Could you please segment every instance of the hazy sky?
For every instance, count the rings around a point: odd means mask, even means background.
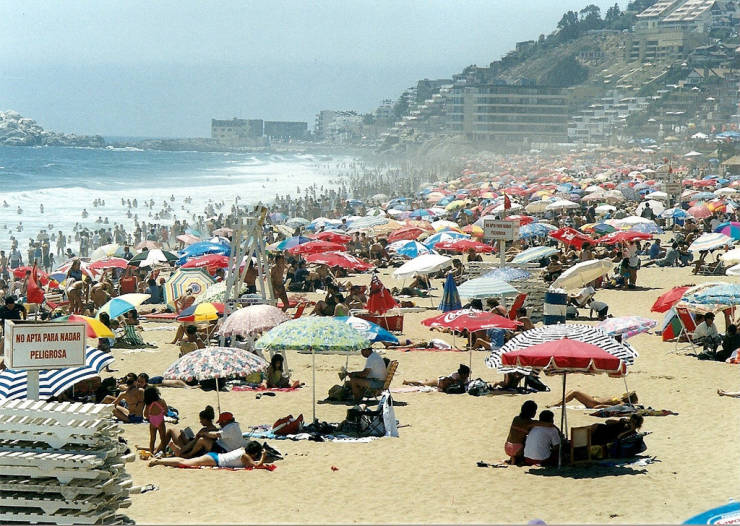
[[[320,109],[354,109],[364,112],[373,110],[384,98],[394,98],[421,78],[447,78],[469,64],[486,65],[513,48],[514,43],[551,32],[564,11],[595,3],[604,11],[616,0],[417,0],[350,0],[178,1],[120,2],[3,0],[0,4],[0,110],[13,109],[53,130],[90,134],[144,136],[209,136],[211,118],[245,117],[272,120],[306,120],[312,129],[315,115]]]

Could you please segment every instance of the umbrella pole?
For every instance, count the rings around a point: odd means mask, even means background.
[[[312,360],[312,395],[313,417],[313,422],[317,422],[316,415],[316,402],[315,389],[316,385],[315,374],[315,353],[313,348],[311,348]]]
[[[220,398],[219,381],[219,377],[215,378],[216,382],[217,400],[218,413],[221,414]]]
[[[567,421],[565,417],[566,411],[566,400],[565,402],[566,394],[566,375],[564,372],[563,377],[562,395],[561,412],[561,433],[567,438],[567,431],[565,426],[567,425]],[[562,441],[559,449],[558,462],[559,469],[562,465],[562,460],[564,443]]]
[[[471,374],[472,372],[472,350],[473,352],[472,343],[472,334],[469,330],[469,367]]]
[[[629,393],[629,389],[626,380],[626,373],[623,377],[623,379],[625,387],[625,391],[628,395]],[[634,407],[631,401],[631,397],[628,396],[627,401],[627,405],[631,406],[629,407]]]

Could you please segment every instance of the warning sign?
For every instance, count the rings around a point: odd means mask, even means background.
[[[69,367],[85,366],[86,333],[86,325],[82,322],[51,323],[17,322],[6,320],[4,330],[5,363],[8,368],[29,370],[38,369],[53,369]]]

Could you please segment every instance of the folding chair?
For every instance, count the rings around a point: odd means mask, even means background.
[[[378,389],[366,389],[365,393],[363,394],[363,398],[374,398],[376,401],[384,391],[388,389],[390,385],[398,366],[398,361],[393,359],[388,365],[386,373],[386,378],[384,383],[382,387]]]
[[[689,349],[693,352],[697,351],[693,339],[693,334],[696,328],[695,322],[690,312],[685,307],[676,307],[676,311],[681,327],[680,331],[676,338],[674,349],[674,352],[684,351]],[[685,335],[688,345],[681,345],[681,337]]]
[[[588,463],[592,461],[591,451],[592,445],[592,430],[590,426],[585,426],[581,427],[571,427],[570,434],[570,464],[573,465],[581,463]]]

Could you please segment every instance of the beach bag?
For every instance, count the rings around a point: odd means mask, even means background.
[[[549,392],[550,388],[541,381],[538,376],[534,375],[528,375],[524,377],[525,386],[528,388],[540,392]]]
[[[607,445],[609,457],[616,458],[626,458],[635,456],[645,451],[647,447],[644,442],[643,435],[639,433],[634,433]]]
[[[279,436],[287,435],[291,435],[299,433],[302,427],[303,421],[303,416],[301,413],[296,419],[291,415],[277,420],[273,425],[272,433]]]
[[[473,396],[480,396],[485,395],[493,391],[489,384],[483,380],[478,378],[469,383],[467,393]]]
[[[331,387],[328,392],[327,400],[334,401],[342,401],[348,398],[350,393],[350,389],[344,385],[338,385],[338,384]]]

